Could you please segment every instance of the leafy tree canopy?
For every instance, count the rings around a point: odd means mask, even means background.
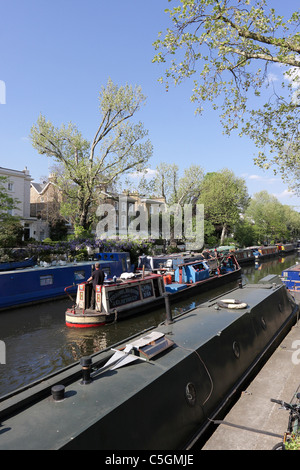
[[[241,178],[235,176],[233,172],[227,169],[221,170],[223,171],[206,174],[201,186],[201,193],[198,202],[204,205],[204,210],[205,218],[207,218],[214,224],[220,224],[222,231],[220,244],[222,245],[227,232],[229,228],[233,229],[233,227],[240,219],[241,215],[249,203],[249,196],[245,181]]]
[[[74,124],[63,125],[56,127],[42,115],[38,118],[37,122],[31,129],[31,138],[33,147],[42,155],[53,158],[60,167],[60,173],[57,179],[57,184],[65,197],[64,210],[64,215],[75,217],[75,223],[85,229],[89,228],[93,219],[93,209],[98,197],[97,191],[115,181],[119,176],[132,170],[141,171],[145,166],[152,154],[152,145],[146,137],[148,133],[141,122],[132,122],[132,118],[144,103],[145,98],[140,87],[124,86],[115,85],[109,78],[106,87],[102,87],[99,97],[100,104],[99,109],[101,115],[93,141],[86,140]]]
[[[174,8],[167,10],[171,18],[173,27],[168,29],[163,37],[161,32],[154,46],[158,52],[152,61],[166,64],[170,57],[170,64],[165,73],[165,80],[167,88],[170,81],[177,84],[186,78],[194,77],[193,93],[191,99],[199,104],[197,112],[202,113],[205,102],[210,102],[214,109],[220,109],[222,121],[226,134],[239,127],[241,134],[250,136],[260,150],[255,162],[258,166],[280,172],[283,179],[289,183],[290,188],[300,191],[299,177],[300,173],[300,150],[299,127],[300,95],[300,35],[298,31],[300,19],[299,9],[286,18],[276,13],[271,0],[176,0]],[[269,73],[271,64],[282,65],[282,80],[279,94]],[[266,101],[262,96],[261,92],[267,88],[268,94]],[[249,98],[256,98],[254,106],[250,105]],[[283,4],[284,12],[287,5]]]

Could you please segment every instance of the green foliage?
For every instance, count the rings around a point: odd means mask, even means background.
[[[4,176],[0,176],[0,247],[12,247],[16,245],[21,245],[22,241],[23,231],[23,227],[18,216],[12,216],[10,212],[18,208],[19,200],[10,196],[8,193],[7,188],[8,178]]]
[[[247,188],[244,180],[235,176],[234,173],[227,169],[225,169],[220,172],[208,173],[205,177],[201,186],[201,193],[198,202],[204,205],[205,218],[210,220],[215,225],[220,224],[222,231],[220,244],[222,245],[227,232],[229,228],[233,229],[234,226],[240,219],[241,214],[247,206],[249,199]]]
[[[290,440],[288,440],[285,444],[285,450],[300,450],[300,436],[298,435],[294,436],[292,436]]]
[[[295,11],[288,19],[276,13],[271,0],[245,0],[237,2],[233,0],[177,0],[175,8],[166,10],[172,22],[163,37],[161,32],[153,47],[158,51],[152,61],[166,64],[165,78],[166,88],[172,82],[177,85],[187,78],[193,77],[192,101],[198,105],[197,112],[201,114],[207,101],[215,109],[219,109],[222,123],[227,134],[239,128],[241,133],[247,135],[253,140],[260,150],[255,162],[260,167],[269,168],[273,165],[278,169],[284,179],[289,181],[291,187],[299,188],[300,157],[299,123],[299,73],[300,35],[298,31],[300,18],[299,10]],[[282,74],[282,79],[276,84],[269,73],[271,64],[278,64],[283,67],[276,72]],[[249,100],[254,98],[255,105],[251,108]],[[266,98],[262,99],[265,92]]]
[[[62,218],[57,218],[57,219],[49,223],[50,233],[50,238],[54,239],[55,240],[65,240],[67,236],[68,230],[68,229],[65,222]]]
[[[257,245],[259,241],[258,239],[257,232],[254,225],[247,220],[241,220],[235,225],[234,234],[235,238],[237,242],[238,246],[243,247]]]
[[[275,196],[268,194],[267,191],[262,191],[255,194],[251,200],[248,208],[245,213],[245,216],[249,223],[254,223],[258,241],[263,242],[267,240],[283,240],[293,238],[299,235],[300,214],[290,208],[288,208],[280,203]]]
[[[22,246],[22,239],[24,232],[23,226],[18,219],[11,217],[4,220],[0,220],[0,247],[7,247]]]
[[[30,135],[33,147],[42,155],[53,158],[59,165],[59,173],[57,177],[57,184],[64,197],[62,210],[65,217],[70,217],[73,222],[87,230],[92,222],[101,189],[115,181],[119,176],[133,170],[142,171],[152,154],[152,146],[149,140],[145,140],[148,133],[140,122],[136,123],[131,121],[136,112],[140,109],[145,100],[140,87],[124,86],[117,86],[109,79],[106,87],[102,87],[99,97],[101,118],[93,140],[91,142],[85,139],[74,124],[70,123],[66,126],[56,127],[41,114],[38,119],[36,124],[32,127]]]
[[[45,244],[51,244],[52,242],[51,238],[48,237],[44,239],[43,242]]]

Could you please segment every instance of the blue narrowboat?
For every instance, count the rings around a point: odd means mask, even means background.
[[[300,302],[300,264],[296,264],[282,271],[282,275],[281,279],[286,287],[294,297],[296,301]]]
[[[78,284],[86,280],[90,277],[95,260],[91,261],[43,266],[37,266],[29,268],[11,271],[4,271],[0,273],[0,310],[29,304],[61,297],[66,295],[65,288],[68,287],[68,293],[76,293]],[[119,276],[125,271],[130,272],[132,269],[129,253],[126,252],[114,253],[99,253],[95,256],[107,278],[113,278],[113,276]]]

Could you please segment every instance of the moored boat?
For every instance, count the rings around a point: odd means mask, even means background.
[[[280,256],[284,256],[289,254],[296,250],[296,245],[293,243],[288,243],[284,244],[277,244],[279,253]]]
[[[163,276],[155,274],[144,276],[140,275],[131,279],[124,280],[119,279],[112,283],[96,286],[95,301],[95,309],[90,308],[91,291],[92,285],[86,282],[79,284],[77,289],[76,304],[72,307],[67,309],[65,315],[66,326],[78,328],[96,327],[110,323],[119,319],[123,319],[133,315],[140,311],[144,312],[150,308],[161,305],[163,301],[163,295],[165,291]]]
[[[96,286],[96,298],[95,309],[90,308],[90,292],[91,286],[86,283],[81,283],[78,287],[75,305],[67,309],[65,315],[66,325],[70,327],[96,327],[148,311],[150,309],[157,308],[165,303],[165,293],[169,298],[170,302],[175,302],[188,296],[195,295],[237,279],[241,276],[241,269],[234,256],[231,254],[220,259],[218,268],[212,270],[206,262],[200,259],[189,263],[181,263],[176,269],[174,274],[168,271],[163,275],[151,273],[146,275],[144,274],[130,275],[131,279],[118,279],[111,283],[105,283],[101,286]],[[122,276],[126,276],[125,272]]]
[[[300,302],[300,264],[296,264],[282,271],[281,278],[282,281],[288,290],[294,297],[297,302]]]
[[[253,249],[255,258],[257,261],[265,259],[279,255],[278,254],[278,247],[275,245],[272,245],[268,246],[261,246],[249,247]]]
[[[277,276],[269,276],[260,283],[237,288],[167,322],[125,340],[111,348],[81,359],[81,361],[37,381],[0,399],[0,414],[1,426],[0,449],[5,450],[41,449],[90,450],[190,450],[195,441],[204,434],[211,420],[216,418],[255,370],[270,354],[295,322],[298,307]],[[242,307],[237,309],[228,308],[230,299],[238,300]]]
[[[161,274],[172,271],[174,273],[177,267],[181,264],[193,262],[199,260],[205,260],[209,264],[211,268],[217,268],[217,260],[211,250],[205,250],[202,252],[187,252],[159,255],[154,256],[150,255],[145,255],[139,256],[138,263],[137,271],[142,271]]]
[[[239,264],[243,264],[255,262],[255,258],[254,251],[252,248],[242,248],[244,249],[239,249],[234,251],[234,254]]]
[[[9,271],[18,269],[22,269],[34,266],[36,265],[36,257],[32,256],[34,257],[27,258],[21,261],[15,261],[1,262],[0,265],[0,271]]]
[[[82,282],[90,276],[95,261],[77,262],[68,262],[63,261],[55,264],[48,264],[41,266],[35,266],[23,269],[11,271],[4,271],[0,273],[0,310],[11,308],[17,306],[21,306],[62,297],[65,297],[65,287],[70,285],[69,292],[76,293],[78,284]],[[108,277],[119,276],[126,270],[130,271],[131,267],[129,253],[124,252],[118,253],[107,253],[107,260],[100,260],[101,267]],[[110,259],[113,254],[114,258]]]

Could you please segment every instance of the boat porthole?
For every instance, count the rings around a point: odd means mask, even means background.
[[[194,406],[196,402],[196,389],[193,383],[190,382],[186,385],[185,390],[185,395],[187,402],[190,406]]]
[[[239,358],[240,356],[240,348],[238,342],[234,341],[233,344],[233,351],[236,358]]]
[[[266,322],[264,318],[265,317],[261,317],[261,325],[264,330],[266,330],[267,326]]]

